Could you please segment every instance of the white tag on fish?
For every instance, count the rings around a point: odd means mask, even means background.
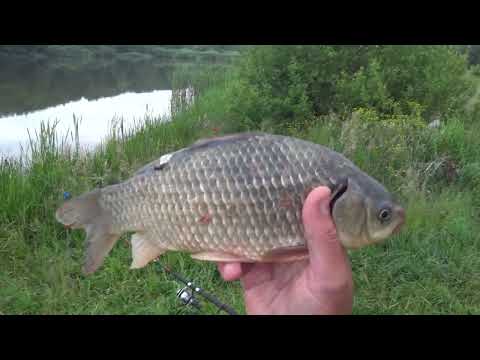
[[[170,154],[166,154],[160,157],[159,164],[161,166],[167,163],[170,159],[175,153],[168,153]]]

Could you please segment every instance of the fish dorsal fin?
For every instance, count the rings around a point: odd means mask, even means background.
[[[194,151],[199,149],[213,147],[233,142],[240,140],[245,140],[257,136],[263,136],[266,134],[259,132],[246,132],[240,133],[230,134],[218,137],[206,138],[200,139],[194,143],[186,150]]]
[[[199,139],[189,147],[184,149],[185,150],[169,160],[170,163],[181,159],[185,159],[194,154],[198,152],[205,151],[209,149],[230,144],[241,141],[245,141],[253,137],[259,137],[267,135],[259,132],[245,132],[216,137]]]
[[[145,174],[155,170],[159,170],[166,166],[169,162],[171,158],[182,152],[186,150],[186,148],[182,148],[182,149],[169,153],[163,155],[159,158],[145,165],[134,173],[134,176]]]
[[[200,139],[195,142],[189,147],[183,148],[174,152],[162,155],[161,157],[149,163],[138,170],[134,174],[134,176],[145,174],[157,170],[161,170],[167,167],[171,163],[182,158],[187,157],[195,152],[223,145],[237,141],[244,140],[257,136],[264,136],[264,133],[256,132],[244,132],[217,137]]]

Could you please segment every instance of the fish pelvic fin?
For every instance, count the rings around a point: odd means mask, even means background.
[[[143,233],[134,233],[131,238],[132,248],[132,257],[133,259],[131,264],[130,269],[137,269],[142,268],[165,252],[166,250],[156,246],[153,242],[148,240],[147,234]]]
[[[59,222],[70,228],[77,229],[83,228],[86,232],[86,247],[84,264],[82,270],[85,275],[89,275],[95,272],[103,263],[105,258],[111,250],[121,234],[112,233],[112,221],[111,214],[106,210],[101,207],[98,201],[101,194],[101,190],[97,189],[70,200],[66,202],[56,211],[55,216]]]

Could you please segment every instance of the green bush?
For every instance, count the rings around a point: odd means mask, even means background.
[[[388,185],[400,185],[406,173],[416,160],[425,152],[423,143],[420,139],[426,127],[420,115],[421,107],[417,106],[417,110],[408,115],[385,115],[372,108],[360,108],[355,111],[350,118],[343,123],[340,137],[341,151],[361,168]]]
[[[354,70],[366,62],[367,47],[349,46],[258,46],[251,49],[240,60],[236,69],[233,84],[230,89],[231,113],[239,117],[251,126],[273,118],[278,122],[288,122],[294,119],[298,121],[304,120],[313,114],[319,115],[328,113],[331,108],[336,82],[341,69],[349,69]]]
[[[261,127],[263,122],[287,123],[293,121],[305,121],[315,116],[326,115],[331,112],[347,114],[359,107],[367,107],[386,114],[407,114],[413,111],[410,107],[413,102],[422,108],[421,116],[427,121],[435,114],[450,115],[459,110],[474,93],[474,83],[471,77],[465,76],[467,69],[467,57],[449,46],[319,46],[258,46],[251,49],[239,61],[229,92],[230,113],[245,123],[247,127]]]

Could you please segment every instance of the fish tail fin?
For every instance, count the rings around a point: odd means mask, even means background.
[[[84,274],[88,275],[93,273],[102,265],[105,258],[113,247],[121,234],[112,233],[112,221],[110,213],[102,208],[98,202],[101,190],[97,189],[65,202],[55,213],[56,219],[61,223],[70,228],[76,229],[83,228],[86,232],[86,250],[85,261],[83,267]]]

